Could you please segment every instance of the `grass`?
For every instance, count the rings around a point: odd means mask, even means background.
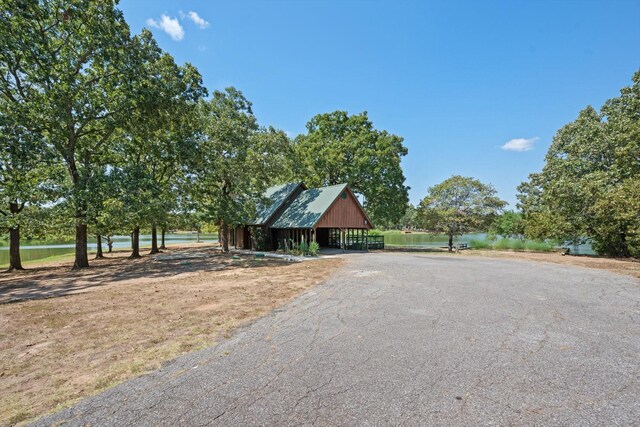
[[[529,251],[536,252],[552,252],[556,250],[555,245],[551,243],[542,241],[529,240],[511,239],[504,238],[493,241],[486,239],[475,239],[470,241],[470,245],[471,249],[500,250]]]

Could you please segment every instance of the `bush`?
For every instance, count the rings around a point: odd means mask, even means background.
[[[525,247],[527,250],[545,252],[550,252],[554,250],[555,248],[553,244],[548,242],[540,241],[528,241],[525,243]]]
[[[314,241],[310,243],[308,249],[309,255],[313,256],[317,256],[318,252],[320,248],[318,243]]]
[[[299,245],[298,247],[299,251],[302,255],[309,255],[309,246],[306,242],[302,241]]]
[[[511,249],[510,239],[504,238],[499,240],[497,240],[494,244],[492,249],[503,250]]]
[[[469,246],[473,249],[486,249],[491,248],[492,244],[489,240],[483,240],[473,239],[469,241]]]
[[[516,240],[511,240],[510,243],[510,248],[516,250],[524,250],[525,248],[525,242],[522,240],[518,239]]]

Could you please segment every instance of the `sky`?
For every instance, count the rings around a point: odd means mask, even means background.
[[[621,88],[630,85],[633,73],[640,69],[640,0],[421,1],[255,1],[121,0],[120,6],[134,34],[149,27],[161,47],[181,63],[190,62],[198,68],[210,92],[234,85],[250,100],[259,123],[284,130],[292,137],[306,131],[305,125],[313,115],[341,110],[354,114],[367,111],[375,127],[403,137],[409,153],[402,161],[411,202],[417,204],[427,193],[428,188],[453,175],[471,176],[496,187],[498,195],[515,207],[517,185],[542,168],[546,152],[557,130],[577,117],[579,111],[589,105],[600,108],[607,99],[617,96]]]

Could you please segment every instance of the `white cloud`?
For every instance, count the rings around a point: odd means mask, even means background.
[[[159,22],[151,18],[149,18],[146,22],[148,26],[161,29],[165,32],[174,40],[179,41],[184,38],[184,29],[180,24],[177,18],[172,18],[168,16],[163,14]]]
[[[501,148],[504,150],[508,151],[523,152],[532,150],[534,148],[533,146],[536,141],[539,140],[539,137],[528,138],[518,138],[512,139],[505,143]]]
[[[201,29],[205,29],[209,27],[210,23],[202,18],[197,13],[193,11],[189,11],[186,16],[191,20]],[[181,16],[185,14],[181,12]]]

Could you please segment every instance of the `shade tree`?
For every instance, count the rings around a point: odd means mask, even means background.
[[[453,251],[453,237],[474,231],[486,230],[492,222],[501,212],[506,203],[497,197],[497,192],[491,185],[482,183],[477,179],[455,175],[439,184],[429,188],[427,196],[421,200],[417,209],[416,220],[420,227],[432,231],[448,234],[448,251]]]

